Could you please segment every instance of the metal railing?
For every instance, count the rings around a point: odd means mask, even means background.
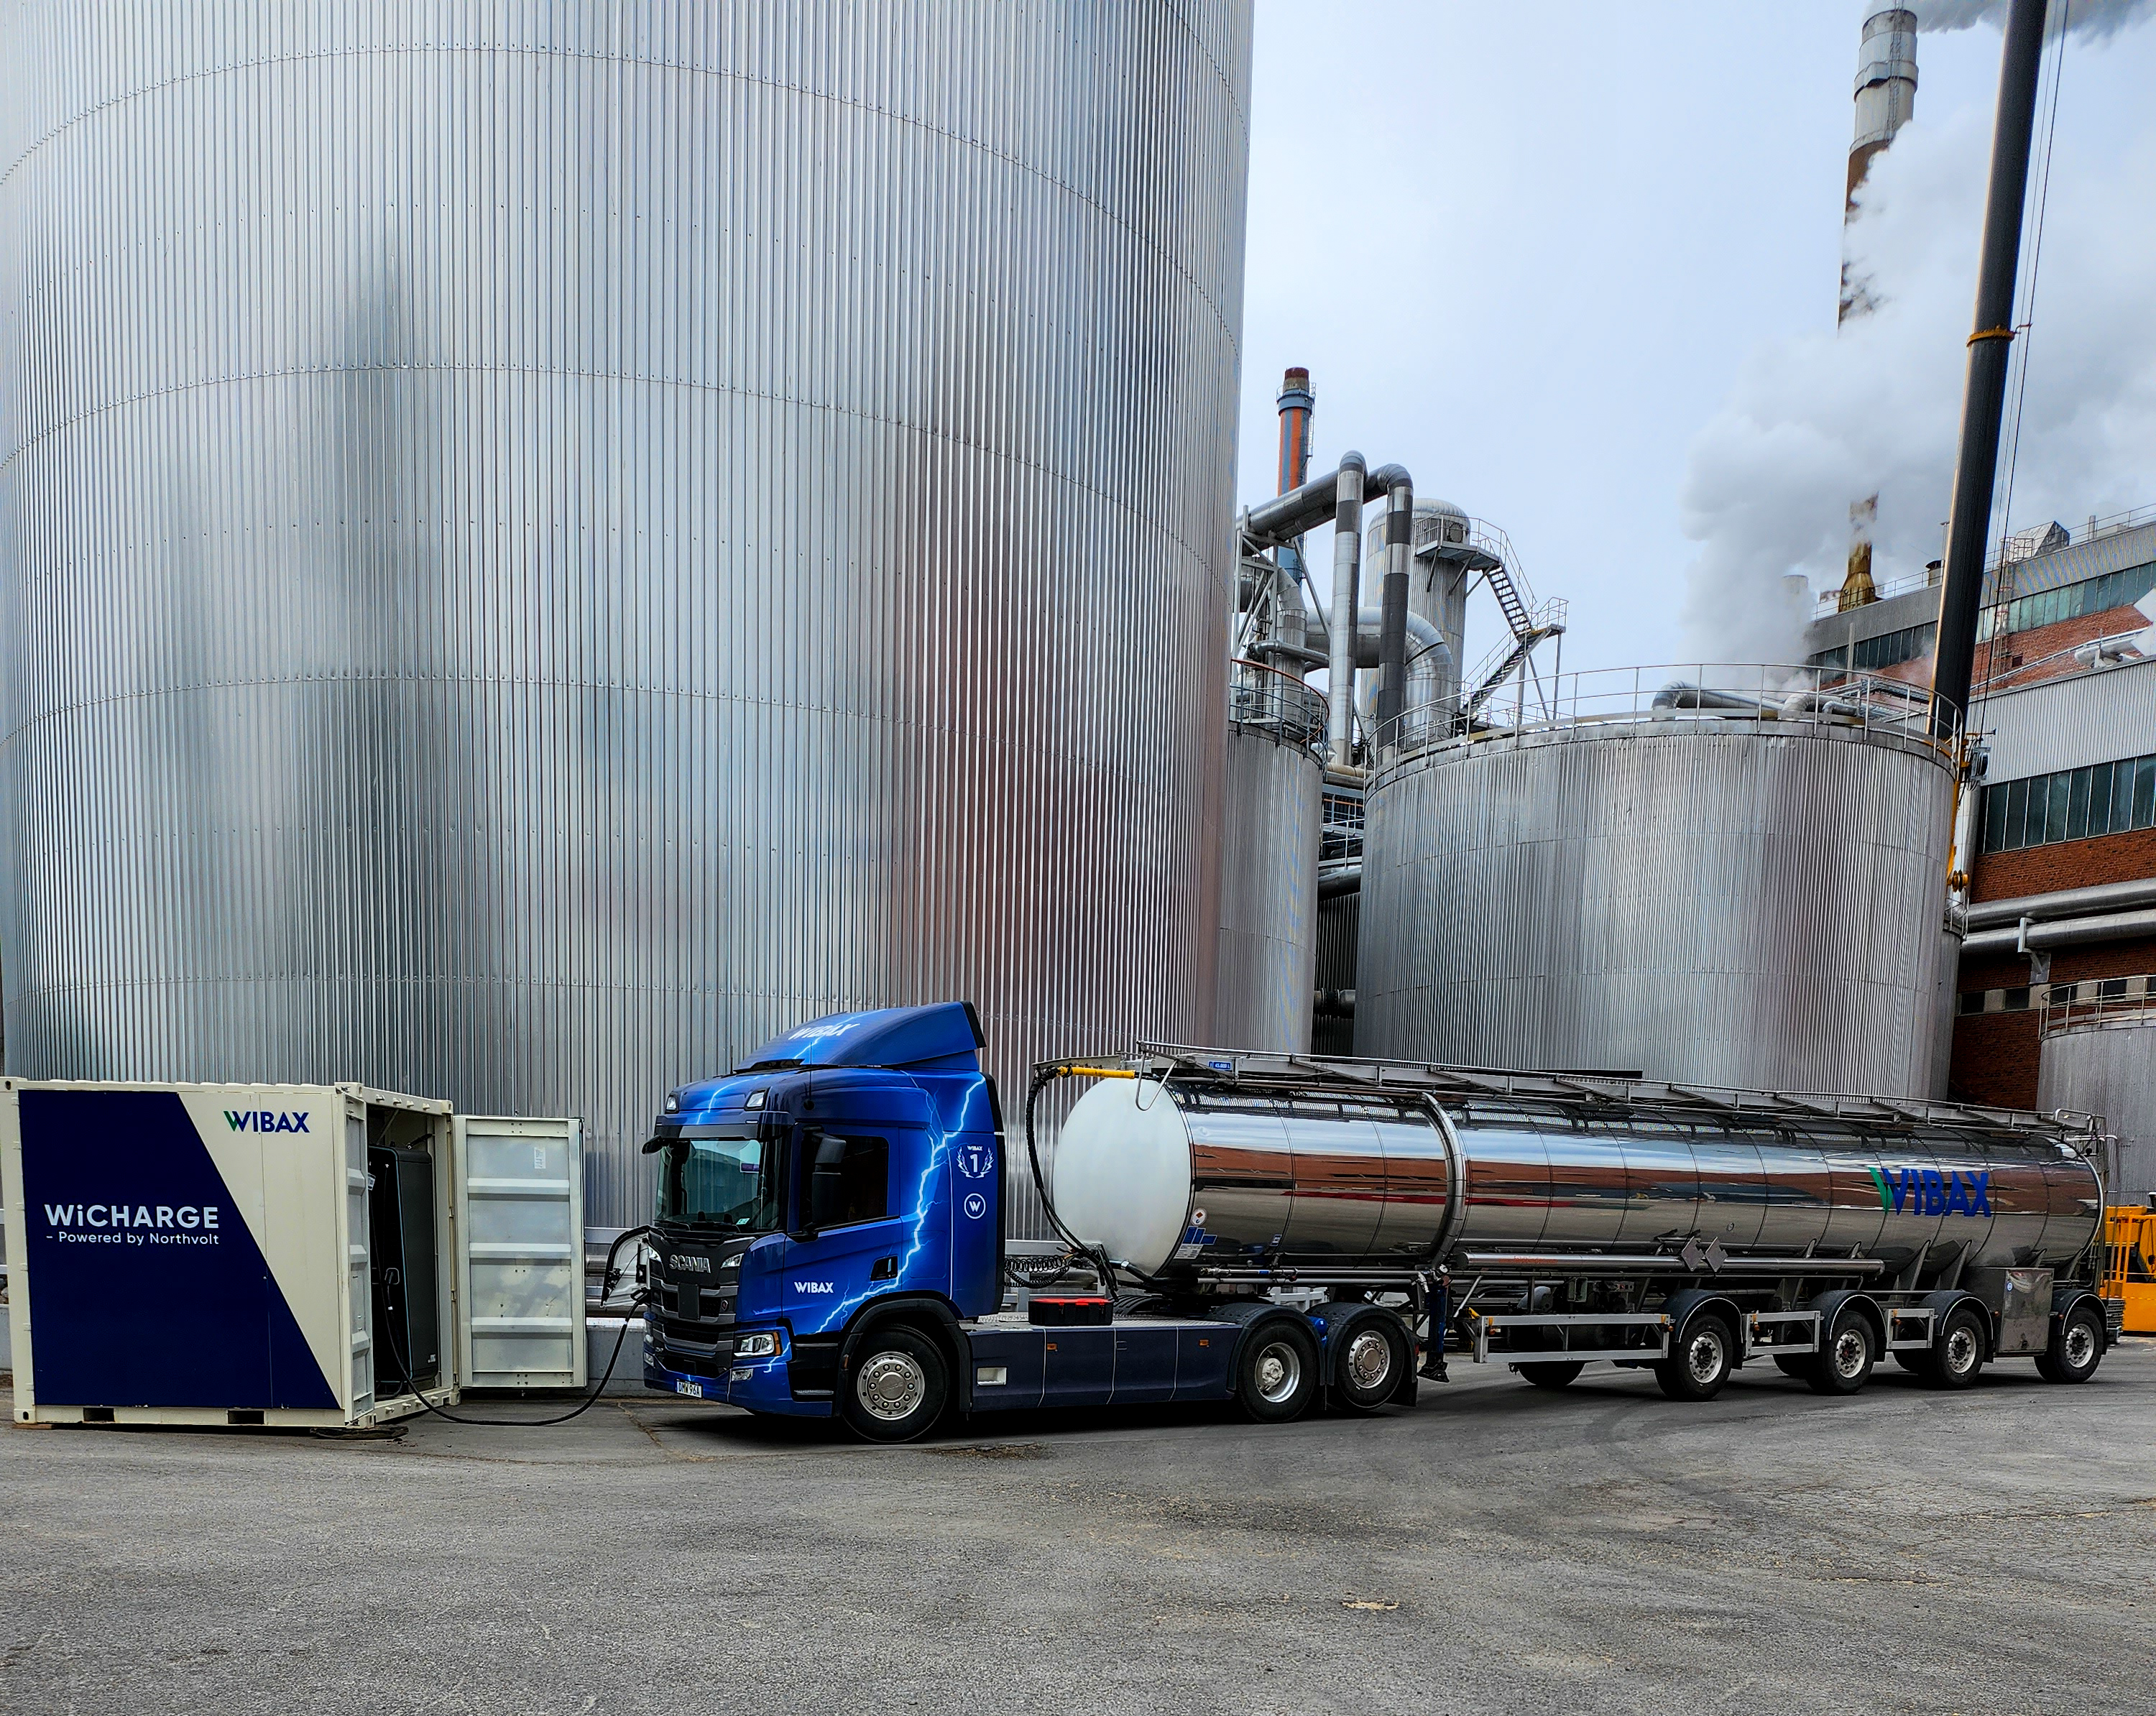
[[[2076,980],[2050,984],[2040,1017],[2040,1035],[2045,1039],[2068,1030],[2142,1026],[2156,1024],[2156,975]]]
[[[1928,689],[1883,676],[1789,665],[1676,664],[1563,673],[1546,677],[1535,694],[1509,705],[1487,707],[1471,722],[1456,706],[1425,706],[1404,712],[1376,734],[1378,768],[1399,758],[1447,747],[1466,747],[1543,735],[1589,737],[1629,726],[1771,726],[1780,732],[1805,727],[1856,729],[1928,750],[1949,749],[1953,722],[1944,739],[1932,732],[1934,698]]]
[[[1260,662],[1240,658],[1231,661],[1228,717],[1240,729],[1261,733],[1282,744],[1310,751],[1322,758],[1327,741],[1327,705],[1326,697],[1296,676]]]

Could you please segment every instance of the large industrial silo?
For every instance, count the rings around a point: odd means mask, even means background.
[[[1613,675],[1601,691],[1533,718],[1383,758],[1368,789],[1357,1052],[1471,1066],[1636,1071],[1655,1079],[1787,1091],[1943,1096],[1955,942],[1944,922],[1953,763],[1926,734],[1927,706],[1887,688],[1740,696],[1644,685],[1627,693]]]
[[[1213,1007],[1218,775],[1247,142],[1248,0],[988,8],[952,3],[227,6],[11,7],[0,35],[0,943],[8,1069],[35,1076],[367,1080],[485,1110],[583,1114],[596,1146],[588,1205],[595,1223],[639,1219],[639,1142],[665,1090],[821,1011],[953,996],[978,1002],[1008,1092],[1038,1055],[1203,1035]]]
[[[1327,738],[1326,701],[1297,677],[1255,663],[1237,662],[1232,670],[1221,809],[1220,922],[1213,1044],[1301,1055],[1311,1047],[1316,971],[1323,771],[1320,757]]]

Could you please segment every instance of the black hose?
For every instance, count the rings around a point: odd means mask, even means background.
[[[1074,1252],[1086,1258],[1098,1269],[1102,1290],[1113,1295],[1116,1266],[1103,1247],[1090,1245],[1078,1239],[1061,1221],[1048,1191],[1040,1163],[1035,1137],[1034,1118],[1039,1097],[1047,1085],[1060,1077],[1071,1075],[1074,1070],[1068,1063],[1056,1063],[1035,1071],[1029,1092],[1024,1115],[1025,1138],[1033,1179],[1043,1208],[1056,1233]],[[1163,1288],[1165,1283],[1127,1263],[1121,1265],[1122,1271],[1150,1287]]]
[[[566,1422],[579,1415],[596,1402],[610,1380],[629,1328],[629,1318],[624,1315],[622,1328],[604,1374],[589,1394],[571,1410],[554,1416],[534,1420],[502,1420],[462,1416],[447,1411],[429,1401],[417,1380],[411,1375],[409,1364],[398,1349],[393,1327],[388,1330],[392,1354],[398,1361],[400,1382],[409,1390],[426,1411],[458,1424],[488,1427],[543,1427]],[[632,1302],[631,1309],[644,1302],[641,1297]]]

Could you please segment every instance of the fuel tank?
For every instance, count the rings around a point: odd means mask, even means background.
[[[1149,1273],[1172,1275],[1203,1266],[1435,1265],[1468,1251],[1674,1251],[1694,1239],[1735,1256],[1823,1254],[1876,1258],[1896,1272],[1927,1253],[1926,1267],[1946,1267],[1962,1247],[1964,1266],[2061,1265],[2089,1246],[2103,1207],[2100,1178],[2061,1129],[2029,1116],[2018,1128],[1937,1117],[1867,1125],[1796,1102],[1706,1118],[1680,1104],[1584,1102],[1327,1088],[1249,1090],[1172,1078],[1103,1081],[1074,1104],[1055,1146],[1052,1192],[1059,1214],[1075,1235]]]

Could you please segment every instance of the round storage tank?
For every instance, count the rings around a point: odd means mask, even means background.
[[[2102,1117],[2105,1132],[2116,1139],[2110,1194],[2112,1203],[2138,1203],[2156,1189],[2156,997],[2128,1001],[2058,1004],[2064,1027],[2047,1031],[2041,1047],[2038,1107],[2046,1112],[2061,1108]]]
[[[1243,261],[1249,0],[977,9],[937,3],[246,6],[10,6],[0,29],[0,940],[8,1070],[36,1076],[372,1081],[485,1112],[584,1116],[594,1224],[642,1220],[646,1127],[670,1086],[830,1010],[963,997],[978,1004],[1007,1092],[1034,1059],[1076,1044],[1201,1036],[1212,1023],[1220,721]]]
[[[1385,758],[1368,792],[1357,1052],[1456,1065],[1638,1072],[1653,1079],[1785,1091],[1941,1097],[1953,946],[1943,928],[1952,782],[1949,759],[1923,736],[1924,708],[1897,692],[1782,700],[1772,692],[1702,709],[1647,681],[1637,693],[1585,693],[1553,719]]]
[[[1315,981],[1322,774],[1316,747],[1325,742],[1324,700],[1297,679],[1239,663],[1224,772],[1219,929],[1214,1032],[1209,1040],[1219,1046],[1301,1054],[1310,1050]]]

